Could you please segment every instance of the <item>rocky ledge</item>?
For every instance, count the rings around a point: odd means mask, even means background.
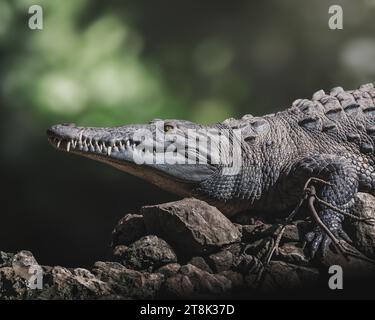
[[[370,260],[375,258],[375,227],[369,224],[353,221],[346,228],[353,241],[352,245],[347,245],[355,254],[347,259],[331,248],[327,256],[310,259],[304,246],[304,235],[313,225],[308,217],[285,226],[278,248],[270,255],[271,250],[282,227],[281,221],[266,221],[244,215],[237,216],[231,221],[214,207],[195,199],[186,199],[179,201],[158,205],[142,207],[139,213],[125,215],[118,223],[113,232],[113,261],[96,262],[91,269],[39,266],[30,251],[21,251],[16,254],[0,252],[0,299],[147,299],[190,298],[249,298],[272,294],[284,294],[288,292],[302,293],[311,292],[317,289],[328,290],[328,268],[332,265],[341,265],[346,280],[350,279],[357,283],[365,281],[375,274],[375,264]],[[357,215],[364,218],[375,218],[375,198],[367,194],[358,194],[356,207]]]

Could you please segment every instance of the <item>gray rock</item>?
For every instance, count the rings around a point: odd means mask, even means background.
[[[305,254],[304,251],[300,245],[302,243],[298,243],[290,242],[291,243],[286,243],[278,248],[275,253],[275,257],[286,262],[299,265],[303,265],[305,266],[309,264],[310,260]]]
[[[107,262],[96,262],[92,271],[94,275],[102,281],[107,283],[113,292],[114,292],[118,295],[135,299],[151,299],[155,298],[165,278],[163,274],[157,273],[142,272],[129,269],[119,263]]]
[[[143,237],[132,244],[126,248],[120,247],[120,249],[117,248],[116,253],[120,253],[122,255],[118,257],[125,266],[132,269],[141,270],[147,270],[151,271],[156,269],[163,265],[177,262],[177,258],[176,255],[169,244],[162,239],[161,239],[156,236],[152,235]]]
[[[12,260],[14,256],[14,254],[1,251],[0,252],[0,267],[10,267],[12,263]]]
[[[227,246],[220,251],[216,253],[211,254],[206,258],[208,263],[211,267],[214,272],[217,273],[228,270],[233,269],[238,265],[240,257],[241,250],[241,246],[238,244],[233,244],[228,246]]]
[[[165,265],[156,270],[157,273],[159,273],[163,274],[166,278],[173,276],[177,274],[181,267],[181,265],[177,263],[172,263]]]
[[[41,270],[41,268],[31,252],[26,250],[23,250],[14,255],[14,256],[12,260],[12,267],[16,275],[20,277],[26,281],[30,281],[29,280],[34,273],[39,269]]]
[[[212,274],[202,270],[192,265],[188,264],[181,267],[181,268],[178,274],[167,279],[162,285],[159,297],[164,298],[210,298],[219,297],[230,291],[233,287],[232,280],[228,279],[228,277],[222,274]]]
[[[295,224],[287,224],[283,233],[281,241],[284,242],[294,242],[303,241],[304,237],[304,234],[301,234],[301,233],[297,225]]]
[[[42,299],[67,299],[69,300],[95,299],[101,296],[113,293],[109,285],[97,278],[88,270],[81,268],[77,268],[72,270],[62,267],[57,266],[50,269],[44,291],[40,293],[39,298]]]
[[[213,273],[212,269],[210,267],[207,263],[205,259],[202,257],[196,256],[198,257],[194,257],[186,264],[190,264],[204,271],[211,273]]]
[[[113,250],[113,257],[116,262],[122,262],[122,261],[124,257],[125,252],[128,250],[128,246],[122,245],[117,245]]]
[[[229,280],[230,280],[232,284],[231,285],[232,289],[237,288],[243,287],[244,283],[244,279],[243,275],[238,272],[236,272],[231,270],[227,270],[219,273],[219,275],[221,275],[225,277]]]
[[[237,228],[240,233],[241,235],[242,233],[242,225],[241,224],[233,223],[236,228]]]
[[[262,263],[256,256],[245,253],[241,255],[238,265],[236,266],[236,270],[237,270],[242,274],[246,276],[250,274],[254,274],[257,275],[263,269],[263,265]]]
[[[285,290],[308,289],[306,288],[317,286],[317,282],[319,278],[319,273],[317,269],[313,268],[309,268],[288,263],[280,261],[271,261],[264,271],[263,278],[260,284],[259,289],[263,292],[268,293],[276,291]]]
[[[230,251],[226,250],[222,250],[217,253],[212,254],[207,257],[208,262],[212,267],[214,272],[217,273],[224,271],[229,270],[233,267],[234,267],[234,263],[235,259]]]
[[[199,200],[189,198],[179,201],[158,205],[142,207],[141,211],[144,217],[147,231],[152,234],[156,234],[167,240],[170,244],[177,248],[186,255],[188,254],[195,255],[202,255],[216,251],[225,245],[239,241],[241,237],[239,230],[218,210],[204,202]]]
[[[355,221],[350,234],[354,241],[354,247],[344,244],[354,255],[346,259],[331,248],[325,257],[317,256],[312,262],[305,255],[301,246],[304,234],[312,225],[307,221],[296,221],[286,227],[278,250],[275,251],[271,262],[266,266],[262,263],[273,245],[275,233],[280,224],[266,224],[256,220],[253,224],[236,225],[232,223],[215,208],[195,199],[186,199],[181,201],[142,208],[142,215],[126,215],[115,229],[113,256],[117,262],[97,262],[92,269],[40,266],[30,251],[21,251],[16,254],[0,252],[0,299],[144,299],[167,298],[213,298],[230,297],[238,288],[252,294],[277,292],[281,293],[291,289],[299,289],[304,292],[319,283],[327,277],[327,268],[332,265],[340,265],[343,269],[345,280],[352,279],[354,284],[362,284],[375,275],[375,266],[365,255],[374,257],[374,227]],[[356,208],[361,217],[374,217],[375,197],[364,194],[358,194]],[[42,268],[43,274],[43,288],[39,290],[27,288],[30,277],[29,269],[34,266]],[[190,261],[185,265],[181,266],[172,247],[178,251],[182,261]]]
[[[13,256],[12,262],[9,267],[0,267],[0,299],[67,299],[71,300],[76,299],[95,299],[103,295],[107,295],[112,293],[110,287],[105,283],[96,278],[90,271],[81,268],[71,269],[60,267],[40,267],[30,251],[21,251]],[[36,267],[41,271],[42,288],[29,288],[31,277]],[[30,269],[32,266],[34,269]]]
[[[0,270],[0,300],[10,300],[23,299],[27,299],[30,294],[27,289],[26,283],[24,279],[16,275],[12,267],[2,267]]]
[[[128,245],[137,240],[143,236],[146,235],[146,231],[144,221],[142,215],[134,214],[126,214],[118,223],[112,233],[112,246],[123,245]]]

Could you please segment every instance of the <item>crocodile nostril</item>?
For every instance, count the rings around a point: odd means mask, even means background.
[[[76,127],[76,124],[74,123],[63,123],[62,126],[75,127]]]

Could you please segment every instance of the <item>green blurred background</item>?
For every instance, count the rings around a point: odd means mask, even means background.
[[[111,231],[118,219],[128,212],[135,212],[143,204],[159,203],[177,198],[138,179],[92,161],[57,152],[47,144],[45,129],[55,123],[74,122],[79,125],[108,126],[146,122],[154,118],[182,118],[202,123],[221,121],[230,116],[237,117],[247,113],[258,115],[286,108],[295,98],[309,98],[314,91],[340,85],[350,89],[375,79],[375,0],[320,1],[294,0],[242,1],[146,0],[128,1],[73,0],[57,1],[0,0],[0,113],[1,147],[0,160],[2,176],[0,250],[31,249],[40,263],[85,266],[108,256]],[[44,11],[44,30],[34,32],[28,28],[28,7],[33,4],[40,4]],[[328,9],[331,4],[341,4],[344,11],[344,30],[328,29]]]

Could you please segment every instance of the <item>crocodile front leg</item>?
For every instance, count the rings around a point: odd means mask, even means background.
[[[351,242],[350,238],[343,229],[342,224],[344,219],[344,215],[331,208],[335,207],[344,212],[349,213],[354,203],[354,197],[358,190],[358,177],[355,169],[349,160],[343,157],[323,154],[305,158],[298,162],[293,168],[291,172],[295,178],[307,180],[312,177],[316,177],[328,182],[326,183],[312,182],[316,190],[316,196],[324,202],[328,203],[333,207],[328,207],[321,203],[316,206],[320,219],[336,239]],[[309,244],[311,255],[313,256],[318,252],[325,255],[332,241],[330,237],[321,226],[317,225],[312,231],[306,234],[306,239]]]

